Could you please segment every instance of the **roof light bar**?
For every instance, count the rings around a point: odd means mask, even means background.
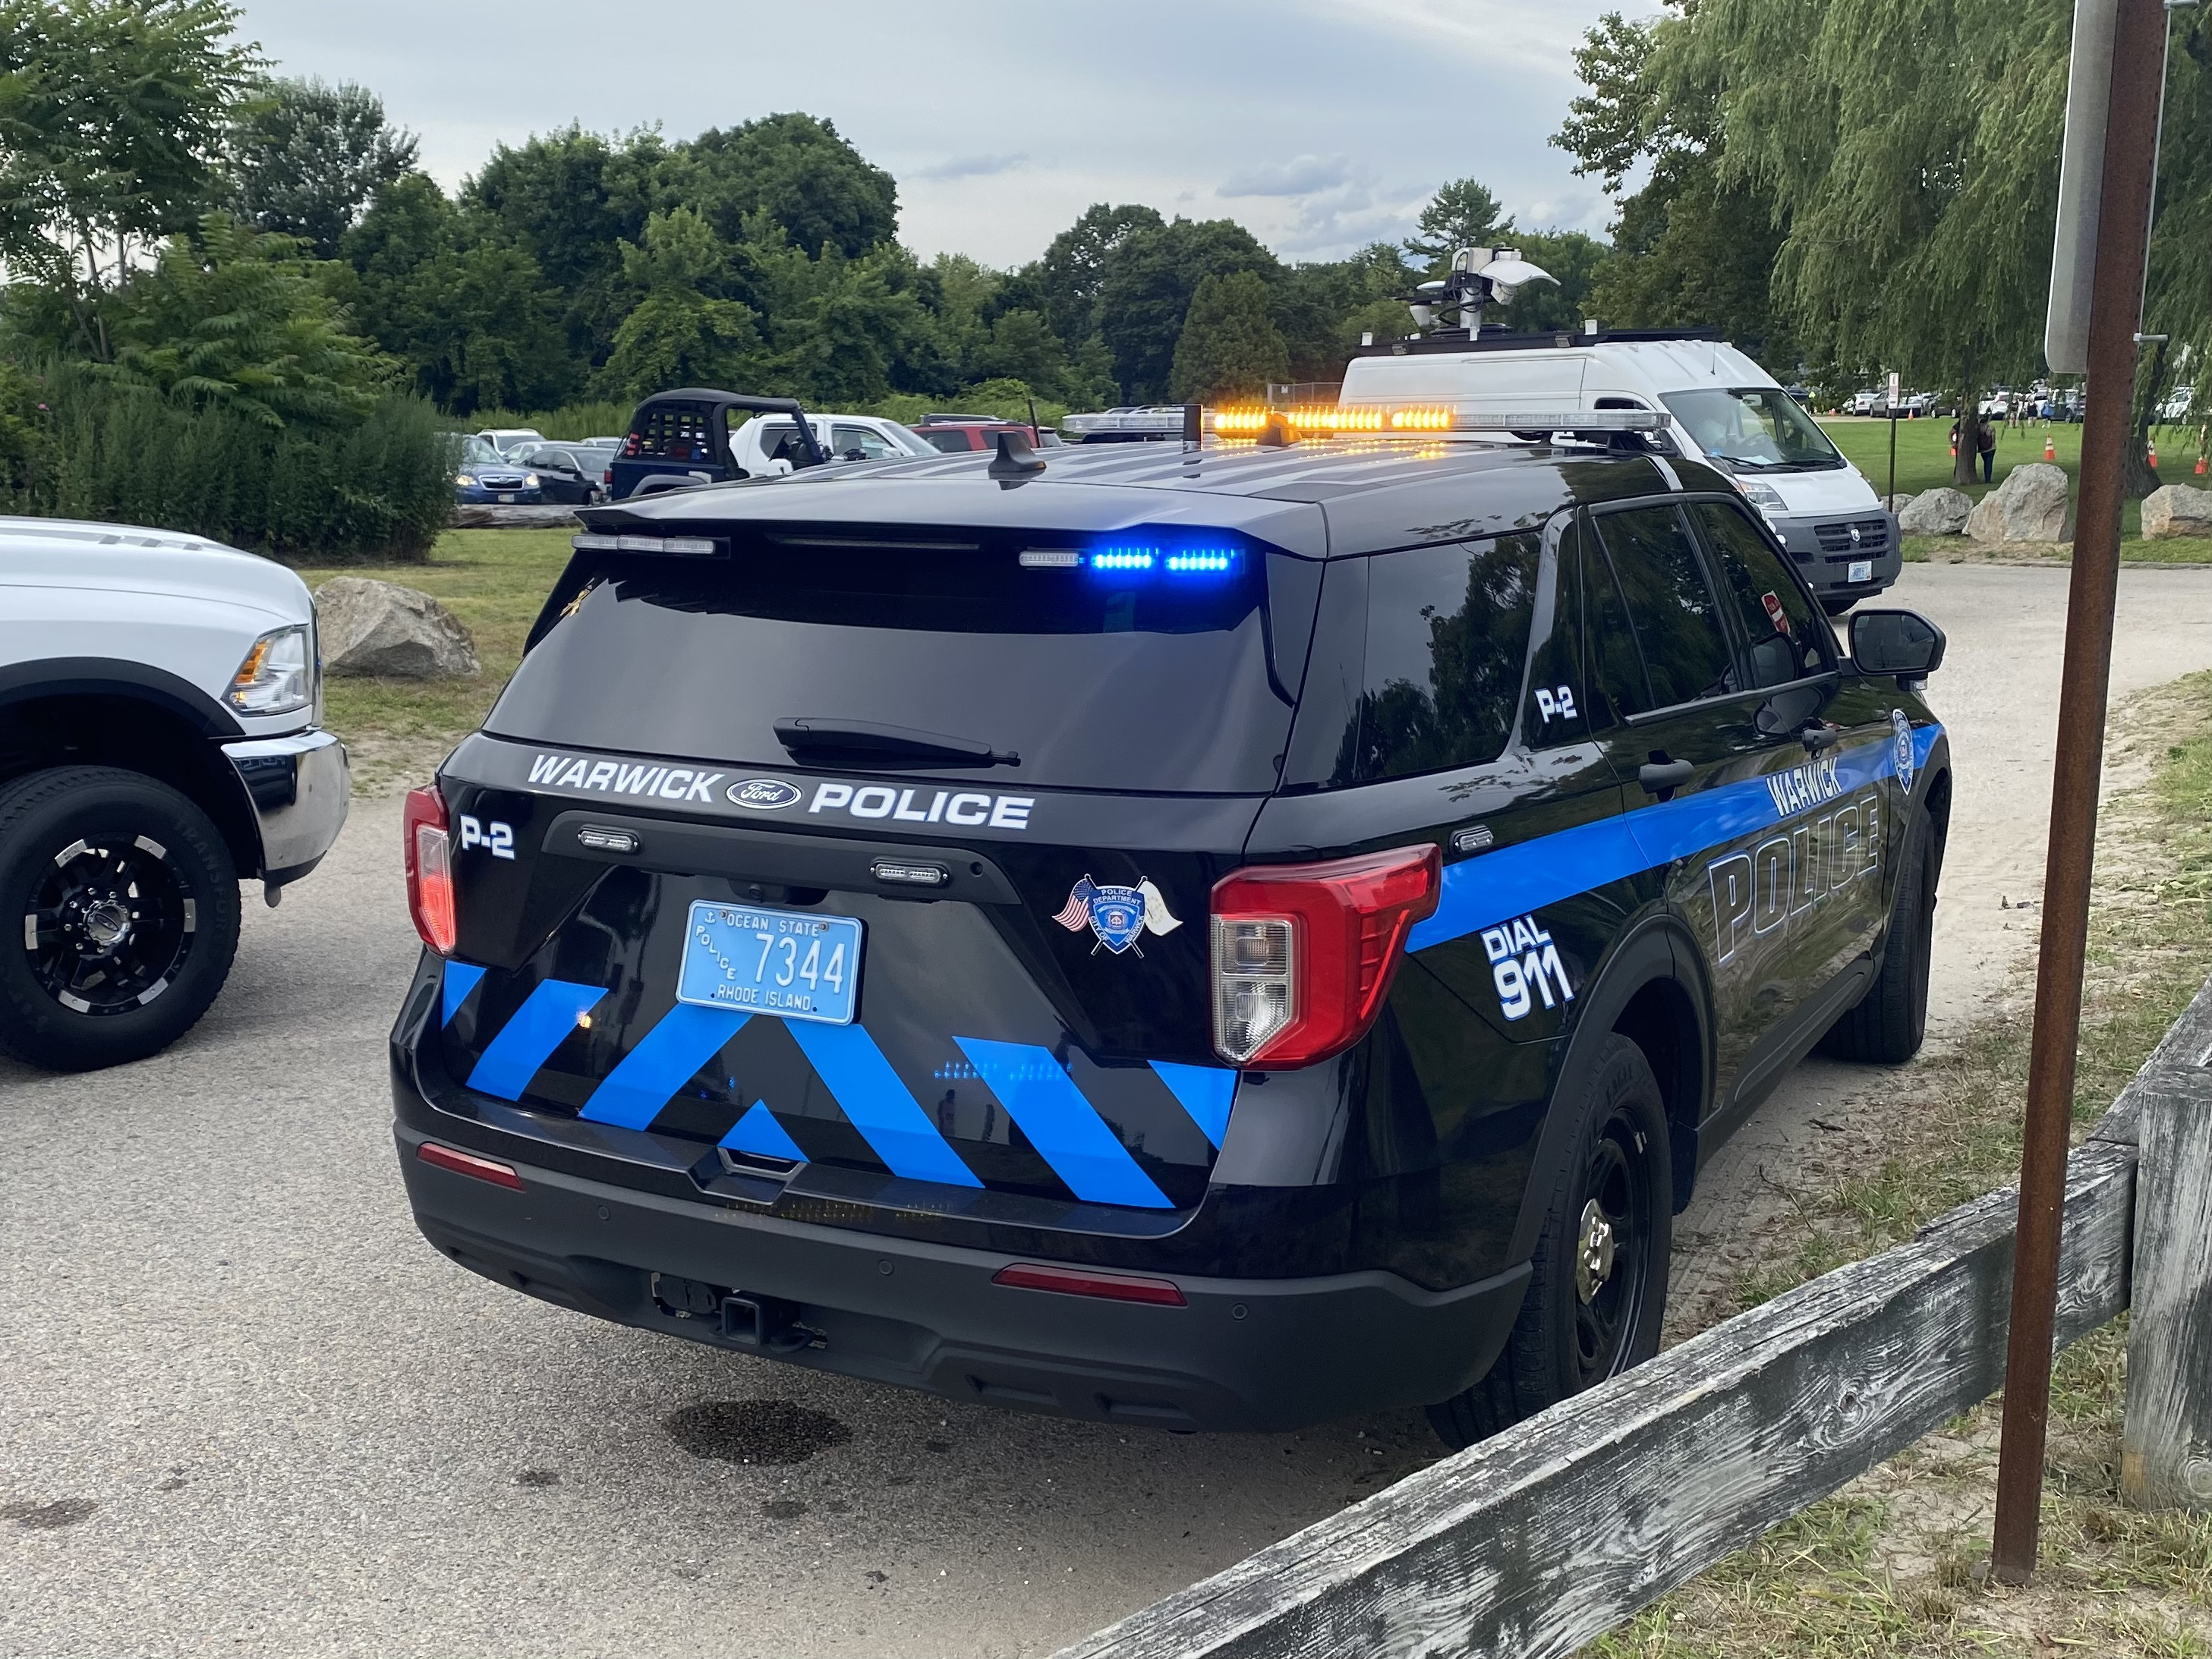
[[[1207,422],[1213,431],[1224,436],[1257,434],[1271,418],[1279,418],[1298,430],[1310,433],[1376,433],[1611,431],[1654,431],[1665,428],[1670,418],[1662,411],[1635,410],[1468,410],[1443,406],[1343,406],[1307,405],[1277,409],[1243,407],[1210,411]]]

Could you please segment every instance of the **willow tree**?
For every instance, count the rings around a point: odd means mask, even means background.
[[[1654,53],[1680,53],[1671,73],[1717,84],[1722,173],[1766,194],[1790,223],[1773,265],[1773,288],[1809,345],[1833,361],[1886,364],[1917,382],[1954,389],[1965,428],[1988,381],[2034,372],[2045,314],[2071,22],[2067,0],[1703,0]],[[1961,442],[1954,479],[1971,482],[1973,445]]]

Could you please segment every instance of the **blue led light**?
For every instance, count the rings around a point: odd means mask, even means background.
[[[1157,550],[1150,548],[1109,548],[1091,553],[1090,562],[1093,569],[1121,571],[1148,570],[1156,563]]]
[[[1172,573],[1224,573],[1233,568],[1235,556],[1233,550],[1216,549],[1188,549],[1171,554],[1166,559],[1166,568]]]

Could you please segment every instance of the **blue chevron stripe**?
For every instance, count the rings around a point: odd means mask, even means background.
[[[527,999],[482,1052],[466,1084],[470,1089],[509,1101],[518,1100],[536,1073],[580,1020],[606,993],[602,988],[547,978],[534,987]]]
[[[647,1127],[677,1090],[747,1024],[750,1014],[729,1009],[679,1003],[672,1007],[602,1081],[578,1115],[584,1119],[638,1130]]]
[[[833,1025],[814,1021],[787,1020],[783,1023],[849,1120],[886,1166],[898,1176],[972,1188],[983,1186],[928,1118],[870,1035],[860,1024]]]
[[[805,1163],[805,1155],[763,1101],[757,1100],[722,1138],[719,1145],[734,1151]]]
[[[487,971],[485,968],[447,959],[444,964],[441,984],[442,1003],[441,1024],[449,1024],[467,997],[481,981]]]
[[[1172,1203],[1144,1172],[1047,1048],[956,1036],[954,1039],[1032,1145],[1077,1196],[1085,1201],[1153,1208],[1172,1208]]]
[[[1234,1070],[1154,1060],[1150,1065],[1217,1151],[1223,1145],[1231,1115],[1238,1075]]]
[[[1447,865],[1437,913],[1412,929],[1405,949],[1418,951],[1692,855],[1731,839],[1781,822],[1784,818],[1762,775],[1657,803]],[[1887,740],[1858,746],[1838,757],[1838,780],[1848,792],[1896,773],[1894,746]],[[1914,730],[1916,769],[1923,764],[1942,728],[1932,723]]]

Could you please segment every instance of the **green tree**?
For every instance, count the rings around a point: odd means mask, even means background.
[[[1179,402],[1256,399],[1264,396],[1267,383],[1287,378],[1290,355],[1282,336],[1268,315],[1272,297],[1267,283],[1255,271],[1241,270],[1205,276],[1194,290],[1174,352],[1169,396]]]
[[[368,343],[347,332],[340,311],[316,280],[316,268],[292,238],[256,231],[220,211],[206,216],[198,237],[175,236],[164,245],[152,270],[134,276],[118,308],[116,360],[103,371],[120,384],[153,389],[178,402],[227,410],[271,428],[337,425],[365,415],[392,380],[393,365]]]
[[[609,390],[635,398],[684,385],[735,389],[751,377],[762,345],[755,313],[742,302],[711,295],[726,279],[730,253],[701,212],[681,207],[649,216],[640,245],[621,243],[624,278],[644,296],[617,328],[603,378]]]
[[[1098,303],[1109,262],[1133,234],[1165,227],[1164,216],[1148,205],[1099,204],[1090,206],[1073,226],[1054,237],[1042,257],[1019,276],[1035,292],[1022,301],[1042,309],[1058,338],[1077,347],[1099,332]]]
[[[218,193],[212,158],[240,101],[258,84],[263,64],[255,47],[231,40],[241,12],[222,0],[0,0],[0,268],[46,286],[65,306],[82,353],[103,362],[113,354],[102,308],[145,248],[165,234],[190,228]]]
[[[1340,378],[1346,357],[1366,332],[1386,343],[1411,332],[1411,321],[1403,296],[1421,277],[1406,266],[1395,244],[1376,243],[1343,261],[1304,263],[1288,268],[1276,288],[1273,317],[1285,342],[1289,356],[1289,378],[1297,381],[1328,381]]]
[[[1407,253],[1434,276],[1448,270],[1453,256],[1462,248],[1490,246],[1513,231],[1512,222],[1492,191],[1476,179],[1467,178],[1446,183],[1424,207],[1418,219],[1418,234],[1404,242]]]
[[[387,127],[382,101],[374,93],[349,82],[331,88],[318,79],[278,79],[250,105],[227,139],[228,165],[238,213],[261,229],[300,237],[319,258],[337,258],[341,238],[379,191],[394,183],[413,167],[418,146],[415,136]]]
[[[726,131],[710,129],[689,143],[675,146],[664,175],[672,198],[699,209],[725,240],[738,240],[746,217],[763,214],[780,226],[791,241],[814,258],[825,247],[854,258],[895,237],[896,227],[896,188],[892,175],[866,161],[829,121],[796,112],[772,115]]]
[[[570,349],[563,325],[564,302],[526,250],[503,238],[496,221],[458,210],[427,175],[412,172],[381,193],[341,245],[346,263],[330,283],[362,331],[407,368],[417,390],[451,412],[465,416],[480,408],[547,408],[565,401],[579,389],[584,367]]]
[[[1179,218],[1164,225],[1132,231],[1107,257],[1099,286],[1098,331],[1110,354],[1123,398],[1139,403],[1157,401],[1168,395],[1176,349],[1193,295],[1206,277],[1249,270],[1273,282],[1281,270],[1274,257],[1243,227],[1227,220],[1195,222]]]
[[[1579,328],[1583,317],[1591,314],[1588,301],[1612,252],[1606,244],[1583,233],[1569,231],[1534,232],[1522,229],[1510,240],[1523,258],[1557,279],[1553,283],[1532,281],[1522,284],[1493,319],[1518,331],[1540,332]]]
[[[988,334],[973,354],[969,365],[974,379],[981,380],[1007,379],[1020,381],[1033,392],[1048,397],[1060,396],[1068,364],[1064,348],[1040,313],[1025,309],[1004,312],[990,324]]]

